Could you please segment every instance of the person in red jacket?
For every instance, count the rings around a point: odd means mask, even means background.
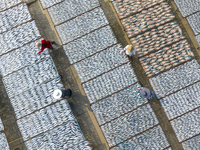
[[[37,48],[41,48],[42,49],[38,52],[36,53],[38,54],[43,52],[45,48],[46,48],[50,49],[50,53],[53,49],[52,44],[56,44],[56,45],[58,44],[54,41],[51,41],[43,39],[43,40],[37,42],[36,45]]]

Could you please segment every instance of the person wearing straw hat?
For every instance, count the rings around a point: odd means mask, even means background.
[[[56,44],[56,45],[58,44],[54,41],[51,41],[43,39],[43,40],[36,42],[36,46],[39,50],[40,48],[40,51],[36,53],[38,54],[43,52],[45,48],[48,48],[50,51],[51,53],[53,49],[52,44]]]
[[[128,45],[121,51],[126,53],[126,55],[130,56],[134,56],[136,53],[136,48],[132,45]]]
[[[140,90],[141,96],[144,98],[148,98],[146,99],[151,100],[154,96],[153,90],[152,92],[150,89],[143,87],[137,87],[138,90]]]

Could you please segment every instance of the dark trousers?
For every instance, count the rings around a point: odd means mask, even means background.
[[[54,50],[52,46],[52,43],[53,44],[57,43],[54,41],[50,41],[51,45],[51,47],[48,49]]]
[[[150,100],[154,97],[154,95],[153,91],[151,91],[151,95],[147,98]]]

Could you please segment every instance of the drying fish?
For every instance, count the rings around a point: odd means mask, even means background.
[[[164,24],[165,22],[166,21],[161,21],[160,24]]]
[[[186,55],[186,54],[185,50],[183,53],[182,51],[182,55]]]
[[[175,59],[180,59],[181,56],[179,55],[175,57],[177,58]]]
[[[178,62],[176,61],[178,60],[175,60],[171,61],[171,64]]]
[[[166,17],[170,17],[172,15],[168,13],[165,14]]]
[[[155,70],[151,72],[154,74],[157,73],[157,70]]]
[[[149,50],[150,52],[154,50],[154,48],[150,48]]]
[[[165,38],[161,38],[160,41],[165,41],[167,39]]]
[[[144,55],[148,54],[148,52],[146,51],[142,53],[144,53]]]
[[[151,71],[147,72],[146,71],[145,75],[149,76],[153,75],[151,73]]]
[[[171,65],[167,66],[166,65],[165,69],[170,69],[171,67]]]
[[[171,65],[176,66],[180,63],[175,62],[177,63],[175,63]]]
[[[164,16],[160,18],[162,19],[163,20],[164,20],[168,18]]]
[[[165,47],[164,50],[166,50],[166,51],[170,49],[169,47]]]
[[[154,68],[159,68],[159,64],[158,66],[157,64],[152,67]]]
[[[143,18],[145,15],[140,14],[138,17],[139,18]]]
[[[141,40],[140,43],[145,43],[145,41],[143,40]]]
[[[159,64],[164,65],[166,62],[167,64],[167,61],[163,61]]]
[[[171,29],[169,28],[165,30],[165,33],[169,32]]]
[[[164,26],[159,26],[158,29],[159,30],[165,29]]]
[[[172,49],[176,50],[175,51],[179,49],[179,47],[176,47]]]
[[[141,62],[143,66],[145,66],[149,63],[145,62],[139,61]]]
[[[176,29],[174,29],[170,31],[170,33],[174,33],[178,30]]]
[[[155,62],[151,64],[153,65],[153,66],[157,64],[157,62]]]
[[[185,39],[185,37],[183,36],[181,36],[181,39]]]
[[[154,10],[154,8],[149,8],[148,11],[150,11]]]
[[[156,22],[154,21],[148,21],[147,24],[148,25],[154,24]]]
[[[173,42],[175,42],[179,41],[179,39],[174,39]]]
[[[149,25],[148,28],[152,28],[156,25]]]
[[[166,58],[169,56],[166,54],[164,54],[163,57]]]
[[[170,7],[165,7],[164,9],[165,11],[170,10]]]
[[[151,70],[150,68],[149,70],[149,66],[146,70],[145,68],[145,72],[148,74],[147,72]]]
[[[149,66],[145,66],[142,68],[146,69],[150,67]]]
[[[165,56],[164,61],[166,61],[170,58],[166,57]]]
[[[150,18],[145,18],[145,21],[149,21],[153,19]]]
[[[159,47],[160,44],[155,44],[155,47]]]
[[[169,34],[168,38],[172,38],[174,36],[170,35]]]
[[[167,51],[168,54],[172,52],[171,48],[170,50]]]
[[[190,48],[190,45],[187,44],[185,47],[186,48]]]
[[[154,38],[158,37],[158,35],[156,34],[151,37]],[[159,36],[159,38],[160,38],[160,37]]]
[[[137,37],[138,39],[143,38],[142,35],[138,35]]]
[[[179,33],[175,33],[172,35],[177,36],[179,35]]]
[[[145,14],[149,11],[146,10],[142,10],[144,11],[140,12]]]
[[[162,66],[159,66],[158,69],[160,70],[165,67]]]
[[[157,60],[154,59],[149,62],[152,63],[153,63]]]
[[[137,21],[136,26],[139,27],[140,25],[139,21],[138,23]]]
[[[179,26],[178,30],[181,35],[182,35],[182,31]]]
[[[158,33],[156,32],[151,32],[152,33],[149,35],[154,35]],[[151,30],[154,31],[156,30]]]
[[[131,35],[133,33],[131,32],[127,32],[127,34]],[[135,32],[136,32],[136,31],[135,30]]]
[[[137,40],[132,38],[131,41],[131,43],[135,44],[135,43],[139,42]]]
[[[169,57],[172,58],[175,56],[171,54]]]
[[[162,58],[158,59],[158,61],[160,62],[164,59]]]
[[[159,26],[160,24],[161,23],[156,23],[156,26]]]
[[[172,51],[171,54],[175,54],[176,52],[177,51]],[[175,49],[174,48],[174,50],[175,50]]]
[[[146,35],[145,38],[149,39],[152,38],[148,35]]]
[[[164,30],[168,28],[169,28],[169,24],[164,25],[164,29],[163,27]]]
[[[145,39],[146,38],[146,41],[152,41],[152,38],[147,38],[148,37],[148,36],[144,38]]]
[[[150,41],[146,44],[150,44],[152,46],[156,43],[154,42]],[[157,40],[159,40],[158,38]]]
[[[126,10],[125,8],[124,8],[118,9],[122,12]]]
[[[177,39],[181,36],[179,36],[175,35],[174,38]]]

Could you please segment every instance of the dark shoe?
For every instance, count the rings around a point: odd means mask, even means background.
[[[73,95],[72,94],[72,92],[69,88],[70,92],[70,95],[69,96]]]
[[[69,105],[72,111],[73,108],[73,102],[69,102]]]

